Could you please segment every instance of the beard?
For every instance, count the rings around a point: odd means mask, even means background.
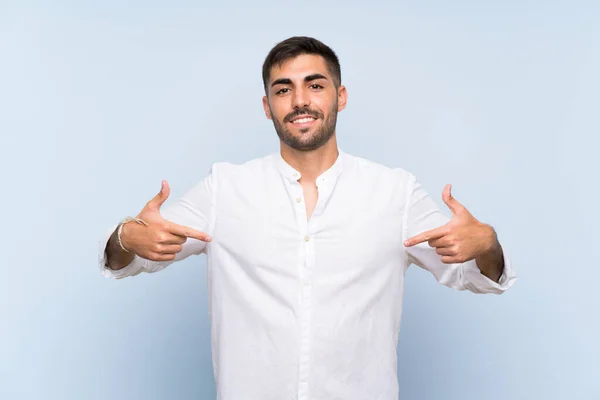
[[[337,111],[338,105],[336,101],[325,120],[322,112],[305,108],[298,109],[286,116],[282,121],[273,117],[273,123],[278,136],[283,143],[296,150],[305,152],[314,150],[319,148],[328,142],[330,138],[334,135],[337,121]],[[300,134],[299,136],[293,134],[290,130],[286,128],[286,124],[294,118],[301,115],[309,115],[314,117],[318,120],[322,121],[317,127],[304,128],[299,130]],[[309,133],[311,129],[315,131],[311,134]],[[274,115],[271,109],[271,115]]]

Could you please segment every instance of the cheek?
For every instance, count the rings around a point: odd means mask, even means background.
[[[337,97],[328,96],[325,98],[320,98],[316,100],[313,104],[313,108],[317,109],[327,117],[331,114],[336,112],[338,106]]]
[[[272,120],[276,120],[280,119],[276,109],[275,109],[271,106],[269,106],[269,115]]]
[[[288,108],[280,101],[269,104],[271,105],[270,106],[270,112],[272,119],[283,120],[284,117],[290,112]]]

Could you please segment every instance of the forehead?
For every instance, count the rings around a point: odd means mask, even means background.
[[[283,78],[288,78],[293,80],[298,79],[304,79],[305,76],[318,73],[330,78],[330,74],[325,61],[322,56],[310,54],[303,54],[286,61],[280,66],[276,65],[272,68],[270,76],[271,81]]]

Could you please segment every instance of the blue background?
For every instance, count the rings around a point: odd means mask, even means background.
[[[598,290],[598,155],[600,72],[600,2],[509,1],[327,2],[210,3],[185,1],[82,2],[4,1],[0,3],[0,156],[2,227],[2,274],[0,280],[0,399],[213,399],[215,395],[210,352],[204,257],[193,257],[156,274],[115,281],[100,277],[97,265],[97,242],[108,228],[126,215],[135,215],[160,188],[161,178],[170,181],[172,199],[184,193],[206,174],[215,161],[240,162],[278,150],[277,136],[262,110],[261,63],[273,44],[294,34],[320,38],[338,53],[349,94],[348,107],[339,116],[338,139],[344,151],[413,172],[444,208],[440,193],[446,183],[453,183],[453,195],[479,219],[494,225],[520,276],[514,287],[502,296],[457,292],[436,284],[432,276],[414,266],[409,269],[399,349],[400,399],[600,399],[600,294]]]

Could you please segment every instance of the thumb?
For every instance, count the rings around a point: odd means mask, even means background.
[[[161,189],[159,193],[152,199],[148,203],[148,208],[149,208],[155,211],[159,211],[161,207],[168,198],[170,193],[170,188],[166,180],[162,180],[161,185]]]
[[[445,186],[445,187],[442,194],[442,198],[444,202],[448,207],[451,211],[453,215],[454,215],[462,211],[463,211],[464,207],[452,196],[451,191],[452,186],[453,185],[449,184]]]

